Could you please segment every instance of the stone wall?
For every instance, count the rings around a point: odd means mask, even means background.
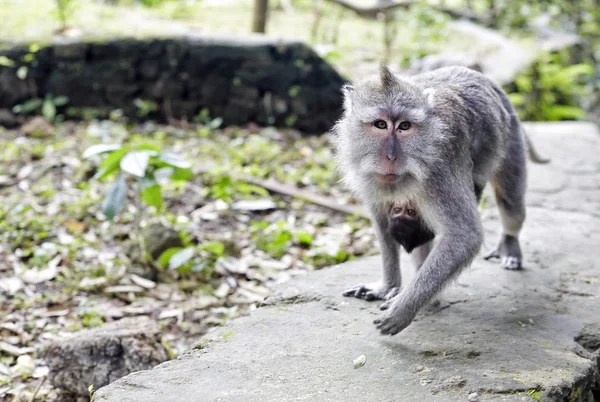
[[[62,111],[88,108],[101,114],[120,107],[129,117],[140,117],[140,108],[134,104],[135,98],[154,103],[159,107],[144,117],[159,119],[170,117],[192,120],[203,108],[207,108],[211,117],[222,117],[225,124],[239,125],[251,122],[261,125],[290,126],[306,132],[323,132],[331,127],[340,114],[342,101],[340,89],[345,81],[335,70],[306,45],[295,42],[283,42],[264,37],[235,38],[225,37],[188,36],[162,39],[123,39],[100,42],[66,41],[49,44],[40,48],[23,45],[0,51],[3,62],[0,66],[0,109],[12,107],[34,97],[43,97],[50,92],[53,96],[66,95],[70,101]],[[24,65],[28,75],[23,79]]]

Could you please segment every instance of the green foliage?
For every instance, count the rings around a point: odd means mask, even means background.
[[[141,99],[137,97],[134,101],[134,105],[137,109],[137,114],[139,118],[144,118],[149,116],[158,110],[158,106],[155,102]]]
[[[311,246],[313,242],[313,237],[310,233],[303,231],[298,231],[300,232],[296,232],[295,236],[298,243],[302,246],[307,247],[307,248]]]
[[[540,400],[541,394],[541,390],[533,388],[534,389],[529,389],[526,394],[531,397],[535,400],[537,401]]]
[[[106,215],[108,219],[112,220],[119,212],[122,208],[127,195],[127,185],[125,177],[122,173],[110,186],[104,199],[102,205],[102,212]]]
[[[182,274],[188,274],[190,273],[205,279],[210,279],[214,272],[214,265],[218,258],[225,257],[225,246],[222,242],[214,241],[210,241],[204,243],[198,247],[174,247],[166,250],[159,256],[159,264],[163,267],[165,267],[172,271],[176,271]]]
[[[61,107],[67,104],[69,100],[67,96],[59,96],[55,97],[50,93],[44,98],[34,98],[13,107],[13,112],[19,114],[29,115],[41,113],[48,121],[53,122],[57,119],[57,108]]]
[[[219,117],[213,119],[210,115],[208,108],[202,108],[197,115],[193,117],[192,122],[197,123],[204,124],[208,130],[213,130],[218,128],[223,124],[223,119]]]
[[[56,15],[63,30],[67,27],[68,20],[71,19],[77,6],[78,0],[56,0],[56,7],[57,5]]]
[[[256,196],[264,197],[268,196],[268,191],[262,187],[251,184],[241,180],[236,180],[228,175],[225,174],[221,175],[217,175],[208,186],[208,196],[214,198],[226,201],[232,201],[234,195],[243,197]]]
[[[209,252],[213,255],[215,259],[224,256],[225,252],[225,247],[224,243],[217,241],[210,241],[212,242],[207,242],[201,245],[199,249],[207,251]]]
[[[14,62],[14,61],[5,56],[0,56],[0,66],[5,67],[13,67],[15,63]]]
[[[78,315],[82,318],[82,323],[84,327],[91,328],[99,326],[104,324],[104,315],[95,310],[89,310]]]
[[[586,113],[579,105],[579,99],[588,93],[589,89],[587,83],[593,73],[593,66],[585,64],[566,65],[563,55],[557,54],[545,54],[540,59],[528,72],[517,77],[513,85],[507,89],[511,101],[517,110],[521,119],[531,121],[554,121],[579,119],[585,117]]]
[[[407,38],[403,38],[402,43],[406,48],[402,62],[407,66],[419,59],[429,54],[436,53],[438,44],[443,40],[444,29],[449,18],[446,15],[431,9],[426,3],[422,2],[414,5],[406,15],[397,19],[394,23],[407,25],[410,30],[411,37]]]
[[[148,7],[156,7],[160,5],[163,1],[164,0],[140,0],[140,3],[145,6]]]
[[[189,163],[180,157],[171,153],[165,152],[158,146],[146,143],[139,144],[97,144],[86,149],[82,155],[84,159],[100,156],[105,156],[93,178],[103,180],[117,174],[117,177],[110,186],[102,204],[102,211],[111,221],[117,215],[123,206],[127,197],[127,178],[135,180],[139,198],[148,205],[153,207],[160,211],[164,205],[160,180],[165,179],[180,181],[189,180],[193,175]]]
[[[252,239],[256,244],[258,249],[260,249],[266,252],[275,258],[281,258],[286,252],[289,246],[289,242],[293,237],[287,226],[287,222],[283,220],[270,225],[268,222],[253,222],[251,230],[253,233]]]

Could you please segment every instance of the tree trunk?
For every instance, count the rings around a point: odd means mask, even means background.
[[[266,33],[266,27],[268,16],[268,0],[255,0],[254,12],[253,17],[252,28],[252,32],[259,33]]]

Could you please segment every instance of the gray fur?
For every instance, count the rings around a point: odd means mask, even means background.
[[[381,247],[383,266],[383,282],[372,285],[360,285],[347,291],[345,295],[363,298],[388,300],[384,306],[390,308],[375,323],[382,333],[394,335],[408,326],[419,311],[453,278],[472,261],[480,248],[483,236],[474,188],[482,188],[491,180],[500,207],[504,233],[496,254],[509,269],[519,268],[521,263],[518,235],[525,218],[524,198],[526,177],[524,134],[515,111],[505,94],[496,84],[478,72],[462,67],[446,67],[408,78],[396,77],[383,65],[379,73],[345,88],[345,109],[343,117],[334,127],[334,144],[339,167],[346,185],[350,187],[369,209]],[[388,233],[386,217],[392,202],[412,203],[418,207],[425,223],[437,234],[433,245],[424,245],[415,256],[415,262],[419,269],[415,279],[398,294],[401,283],[398,246]],[[390,132],[373,130],[371,123],[382,115],[392,122]],[[404,120],[412,122],[415,130],[408,133],[397,132],[396,124]],[[393,169],[394,182],[378,180],[384,175],[390,175],[389,169]],[[394,159],[389,156],[390,137],[394,137]]]

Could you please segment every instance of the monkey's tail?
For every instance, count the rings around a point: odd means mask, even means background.
[[[550,159],[545,158],[541,157],[533,145],[533,144],[530,138],[524,130],[523,129],[523,134],[525,138],[526,142],[526,146],[529,158],[531,161],[537,164],[545,164],[550,162]]]

